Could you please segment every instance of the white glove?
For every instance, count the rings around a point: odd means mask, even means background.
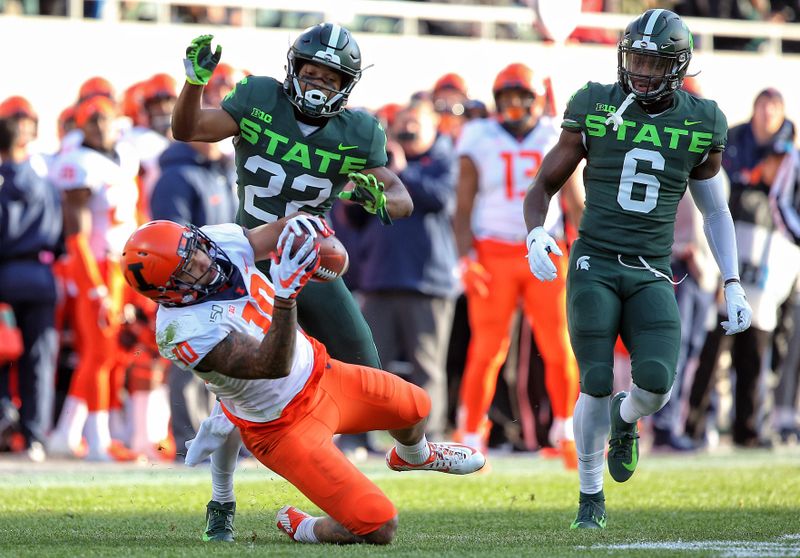
[[[333,231],[324,220],[316,216],[300,214],[293,217],[287,220],[281,233],[278,240],[278,246],[282,244],[288,234],[292,233],[298,236],[309,234],[315,239],[319,233],[323,237],[327,237],[332,235]]]
[[[272,264],[269,270],[271,280],[275,289],[275,296],[282,298],[295,298],[299,292],[316,270],[319,265],[319,244],[315,242],[314,236],[308,235],[303,243],[294,255],[290,254],[296,237],[295,233],[289,232],[278,244],[277,251],[272,253]]]
[[[527,237],[528,258],[530,269],[534,276],[541,281],[553,281],[557,276],[557,270],[550,258],[549,254],[552,253],[561,257],[562,253],[555,240],[540,226],[531,230]]]
[[[743,288],[740,283],[737,281],[730,283],[724,287],[724,292],[727,308],[728,320],[721,322],[727,336],[743,332],[751,326],[752,310],[748,302]]]

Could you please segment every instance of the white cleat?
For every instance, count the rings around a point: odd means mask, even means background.
[[[391,469],[397,471],[437,471],[450,474],[463,475],[473,473],[483,468],[486,462],[485,456],[479,451],[471,447],[456,443],[429,443],[431,454],[426,462],[418,465],[408,463],[397,455],[396,448],[392,448],[387,454],[386,459],[387,466]]]

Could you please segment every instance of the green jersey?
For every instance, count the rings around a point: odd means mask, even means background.
[[[623,122],[615,132],[612,125],[605,124],[609,112],[615,111],[627,96],[619,84],[605,85],[589,82],[574,94],[568,103],[562,125],[564,129],[581,131],[588,155],[584,175],[586,198],[584,214],[579,229],[580,238],[591,246],[622,255],[660,257],[670,255],[673,241],[674,225],[678,202],[685,192],[691,170],[704,161],[710,151],[724,149],[727,139],[727,120],[714,101],[697,98],[681,90],[675,91],[673,107],[658,115],[648,115],[636,101],[629,105],[622,114]]]
[[[326,213],[348,180],[347,173],[384,166],[387,162],[385,132],[377,120],[368,113],[348,110],[328,119],[325,125],[308,135],[304,135],[294,115],[293,106],[283,91],[282,84],[271,77],[249,77],[241,80],[221,104],[239,125],[240,133],[234,139],[239,205],[237,222],[248,228],[273,221],[299,210],[318,215]]]

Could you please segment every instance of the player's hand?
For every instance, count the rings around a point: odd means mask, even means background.
[[[191,44],[186,49],[186,57],[183,62],[185,67],[187,81],[191,84],[205,86],[208,82],[216,67],[220,60],[222,49],[221,45],[217,45],[216,49],[212,54],[211,47],[211,41],[214,35],[201,35],[192,40]]]
[[[724,287],[724,292],[726,303],[728,316],[728,320],[721,322],[727,336],[743,332],[750,327],[752,318],[752,310],[748,302],[743,288],[738,281],[730,283]]]
[[[113,304],[107,288],[101,285],[91,289],[88,293],[88,297],[92,304],[92,307],[96,313],[97,319],[97,324],[100,330],[105,330],[111,325],[113,320],[112,311]]]
[[[275,291],[275,295],[280,298],[291,299],[295,298],[299,292],[303,288],[320,264],[319,256],[319,245],[315,240],[314,236],[308,235],[296,253],[292,254],[292,247],[297,236],[290,231],[278,244],[277,251],[272,254],[272,264],[269,270],[270,275]]]
[[[333,235],[334,231],[330,228],[325,220],[319,217],[305,214],[299,214],[287,220],[281,233],[278,240],[278,245],[282,244],[286,236],[291,233],[297,236],[308,234],[315,238],[319,236],[326,238]]]
[[[478,262],[467,256],[465,256],[460,259],[459,266],[461,279],[465,292],[470,295],[476,295],[481,298],[486,298],[489,293],[489,289],[488,284],[492,277],[485,268]]]
[[[353,182],[354,188],[350,191],[343,191],[339,193],[338,197],[362,205],[367,212],[377,215],[384,224],[391,224],[392,221],[386,208],[386,196],[384,192],[385,186],[383,182],[378,181],[374,175],[356,172],[348,173],[348,179]]]
[[[541,227],[536,227],[527,235],[528,259],[530,269],[534,276],[541,281],[553,281],[557,276],[557,270],[554,264],[550,258],[551,253],[561,257],[562,253],[555,240]]]

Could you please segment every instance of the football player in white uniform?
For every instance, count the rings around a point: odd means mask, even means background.
[[[316,236],[332,234],[322,220],[301,214],[247,230],[233,223],[196,228],[167,221],[153,221],[139,228],[126,243],[122,263],[125,278],[135,290],[157,302],[156,336],[162,355],[202,378],[219,399],[221,412],[239,431],[244,444],[261,463],[285,478],[329,515],[315,518],[289,505],[277,514],[277,526],[297,542],[365,543],[384,544],[391,542],[397,526],[396,508],[344,455],[333,443],[333,434],[386,429],[397,441],[387,455],[387,465],[394,470],[432,470],[458,474],[473,473],[486,463],[483,454],[460,444],[429,443],[423,435],[430,400],[423,390],[387,372],[363,366],[347,364],[328,357],[325,347],[298,328],[296,297],[320,263]],[[232,476],[237,457],[223,446],[212,454],[213,489],[206,536],[215,540],[233,540]],[[277,245],[267,277],[256,268],[255,262],[266,258]],[[227,440],[229,431],[220,433]]]
[[[534,335],[545,366],[545,381],[553,412],[553,423],[550,433],[551,444],[562,453],[566,466],[574,469],[577,465],[571,426],[572,414],[578,393],[578,369],[568,341],[565,310],[565,282],[563,278],[557,283],[539,283],[531,277],[524,262],[526,229],[522,214],[523,198],[546,153],[558,140],[558,126],[545,112],[546,89],[541,80],[534,81],[533,72],[526,66],[515,62],[498,73],[492,88],[498,113],[496,118],[471,121],[464,128],[457,147],[460,158],[460,168],[454,225],[472,335],[460,392],[458,426],[464,443],[477,446],[486,443],[490,426],[488,415],[499,372],[509,350],[510,326],[514,311],[520,303]],[[565,222],[559,198],[550,205],[546,227],[565,250]],[[529,406],[521,405],[519,409],[532,417]]]

